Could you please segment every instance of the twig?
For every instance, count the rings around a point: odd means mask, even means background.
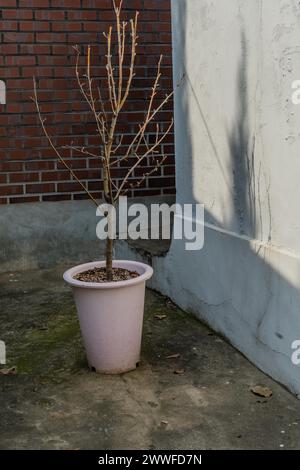
[[[37,110],[39,119],[44,133],[47,138],[50,145],[63,165],[67,168],[71,175],[78,183],[88,195],[90,198],[95,204],[98,208],[98,203],[89,191],[85,186],[79,179],[74,172],[71,167],[69,167],[53,143],[51,138],[46,128],[44,123],[44,119],[42,117],[38,100],[37,93],[36,80],[37,79],[33,78],[34,92],[34,96],[33,100],[35,103]]]

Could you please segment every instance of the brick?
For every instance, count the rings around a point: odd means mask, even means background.
[[[20,46],[20,53],[23,54],[31,54],[35,55],[50,54],[51,50],[50,46],[46,45],[34,44],[23,44],[21,45]]]
[[[50,170],[54,169],[54,165],[55,166],[53,161],[40,161],[36,160],[38,161],[33,161],[25,163],[25,169],[26,171],[45,170]]]
[[[55,185],[50,183],[44,183],[42,184],[27,184],[26,187],[26,193],[30,194],[31,193],[41,193],[54,192],[55,190]]]
[[[111,1],[109,0],[82,0],[82,8],[92,8],[107,9],[111,9]]]
[[[30,182],[39,181],[39,174],[37,173],[27,173],[24,172],[20,173],[11,173],[9,177],[9,182],[11,183]]]
[[[64,0],[63,1],[61,0],[51,0],[51,6],[55,8],[56,7],[61,7],[63,3],[63,6],[65,8],[80,8],[81,6],[81,1],[79,0]]]
[[[6,105],[6,111],[9,113],[21,113],[22,111],[22,109],[21,104],[17,103],[10,103]]]
[[[175,173],[175,166],[164,166],[163,171],[165,176],[166,175],[174,175]]]
[[[45,172],[41,174],[42,178],[41,178],[43,182],[46,181],[50,182],[53,181],[65,181],[69,179],[69,171],[52,171],[48,172]]]
[[[171,187],[173,188],[167,188],[163,189],[162,194],[167,195],[171,195],[176,194],[176,190],[175,187]]]
[[[31,196],[27,197],[10,197],[9,199],[9,203],[12,204],[19,203],[34,202],[38,202],[39,200],[39,196]]]
[[[126,2],[125,0],[123,7],[124,9],[128,8],[132,9],[141,10],[143,7],[143,0],[127,0]]]
[[[171,33],[162,33],[159,35],[159,39],[160,43],[169,43],[172,39]]]
[[[9,67],[11,68],[6,68],[1,70],[1,77],[2,79],[9,78],[15,78],[19,77],[19,69],[16,67]]]
[[[97,18],[97,11],[93,11],[85,10],[87,11],[81,10],[79,11],[69,11],[68,14],[68,19],[73,21],[76,20],[82,20],[89,21],[96,20]]]
[[[100,178],[101,174],[100,168],[99,170],[93,170],[90,169],[86,170],[77,170],[76,172],[76,176],[81,180],[97,180],[97,182]]]
[[[18,23],[15,21],[0,21],[0,27],[2,31],[7,30],[5,31],[17,30],[18,28]]]
[[[18,47],[17,45],[5,44],[1,44],[0,47],[0,53],[4,55],[9,54],[17,54],[18,52]]]
[[[11,66],[16,65],[18,66],[35,65],[36,61],[36,58],[33,56],[7,56],[5,59],[5,61],[6,65]]]
[[[73,170],[82,168],[86,168],[86,160],[80,159],[73,160],[65,159],[65,161],[69,167],[71,167]],[[59,160],[57,163],[57,169],[65,169],[65,166]],[[99,162],[98,160],[98,164],[99,166]]]
[[[0,170],[1,172],[20,171],[22,170],[22,163],[16,162],[1,162],[0,160]]]
[[[50,29],[50,23],[38,21],[32,22],[26,21],[28,22],[20,22],[20,30],[23,31],[49,31]]]
[[[65,65],[66,64],[66,60],[65,56],[38,56],[38,64],[41,65],[61,66]]]
[[[52,21],[59,20],[64,20],[65,18],[65,13],[64,11],[42,10],[36,10],[35,13],[35,18],[38,20],[54,20]]]
[[[171,10],[167,10],[169,11],[160,11],[159,14],[159,21],[162,22],[166,22],[170,24],[171,27]]]
[[[32,76],[39,77],[51,77],[53,74],[53,68],[49,67],[25,67],[25,65],[22,69],[22,73],[23,77],[34,77]]]
[[[89,199],[89,196],[85,193],[77,193],[73,195],[73,199],[76,200],[84,200]],[[99,200],[103,200],[103,196],[102,193],[98,193],[98,198]],[[92,196],[95,197],[95,195]]]
[[[23,194],[23,186],[21,185],[2,185],[4,186],[0,186],[0,196],[6,196],[19,194]]]
[[[69,182],[67,183],[58,183],[57,188],[58,192],[70,192],[82,191],[82,189],[81,185],[77,182]]]
[[[17,32],[9,32],[5,33],[4,31],[3,36],[3,41],[5,42],[9,42],[18,43],[18,42],[22,43],[26,43],[26,42],[30,43],[34,41],[34,37],[33,33]]]
[[[149,186],[150,188],[157,187],[166,187],[173,186],[175,185],[175,181],[174,178],[170,177],[162,177],[158,178],[150,178],[149,181]]]
[[[103,29],[101,28],[97,22],[85,22],[83,26],[84,31],[95,31],[101,33],[102,33]]]
[[[72,51],[69,45],[53,45],[52,48],[52,52],[55,56],[56,54],[60,55],[64,55],[64,56],[71,53]]]
[[[89,182],[88,185],[88,189],[91,191],[99,191],[103,189],[103,182],[99,180],[100,181],[93,182]]]
[[[65,43],[66,41],[66,35],[62,33],[51,33],[47,32],[49,33],[37,33],[36,38],[37,42],[42,42],[51,43],[56,42]]]
[[[42,196],[42,201],[48,202],[61,201],[67,200],[71,200],[71,196],[67,194],[62,195],[58,195],[58,194],[56,195]]]
[[[170,10],[170,0],[147,0],[146,3],[146,7],[147,9],[164,10]]]
[[[53,23],[52,28],[53,31],[80,31],[82,30],[82,26],[81,23],[77,22],[56,22],[58,23]]]
[[[67,42],[73,44],[78,44],[82,43],[89,44],[96,43],[98,39],[98,38],[97,34],[83,33],[69,33],[67,36]]]
[[[1,0],[1,8],[8,7],[16,7],[17,3],[16,0]]]
[[[49,5],[49,0],[19,0],[19,7],[28,7],[39,8],[48,7]]]
[[[33,11],[29,10],[22,10],[18,9],[14,10],[7,10],[3,9],[2,11],[2,15],[3,19],[12,19],[29,20],[33,18]],[[3,6],[2,3],[1,1],[1,5]]]
[[[102,21],[107,21],[111,23],[112,23],[115,17],[113,11],[109,10],[107,11],[103,10],[99,10],[99,19]]]
[[[135,189],[133,192],[133,197],[145,197],[156,196],[161,194],[161,190],[159,189]]]

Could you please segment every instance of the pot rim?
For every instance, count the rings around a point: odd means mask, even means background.
[[[83,264],[75,266],[71,268],[64,272],[63,277],[66,282],[73,287],[87,288],[92,289],[113,289],[136,285],[146,281],[152,277],[153,273],[152,267],[144,263],[136,261],[120,260],[113,260],[113,267],[118,267],[127,269],[138,270],[138,269],[143,271],[138,277],[127,280],[118,281],[112,282],[105,282],[101,283],[97,282],[87,282],[74,279],[74,275],[78,274],[94,267],[102,267],[105,265],[105,261],[96,261]]]

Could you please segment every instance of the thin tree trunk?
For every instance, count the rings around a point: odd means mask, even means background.
[[[106,277],[108,282],[112,281],[113,279],[112,261],[113,259],[113,248],[114,240],[108,237],[106,241]]]
[[[110,223],[111,225],[111,220],[109,212],[107,213],[108,231],[108,236],[106,242],[106,278],[108,282],[111,282],[113,279],[112,262],[113,256],[113,240],[114,239],[110,238],[111,230]],[[104,165],[103,171],[104,189],[104,195],[106,202],[112,204],[112,200],[109,182],[109,174],[107,165]]]

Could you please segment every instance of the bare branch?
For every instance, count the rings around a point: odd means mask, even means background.
[[[107,61],[107,65],[106,65],[108,80],[108,85],[111,108],[114,115],[115,113],[117,108],[116,87],[113,68],[112,65],[111,45],[112,33],[112,27],[110,27],[107,36],[107,57],[106,55]]]
[[[111,150],[111,154],[116,154],[117,150],[121,147],[123,140],[123,135],[120,136],[120,140],[119,142],[114,149]]]
[[[104,157],[100,155],[92,153],[91,152],[86,150],[85,147],[76,146],[70,145],[66,145],[62,146],[63,149],[67,149],[76,151],[84,155],[90,156],[94,158],[100,158],[98,159],[104,160]]]
[[[130,184],[130,187],[124,190],[124,188],[120,195],[124,196],[128,191],[135,188],[140,187],[143,182],[144,181],[150,176],[158,171],[158,170],[162,165],[165,160],[166,160],[167,156],[163,156],[161,160],[156,162],[156,166],[151,170],[148,172],[144,173],[140,180],[135,184]]]
[[[132,81],[135,75],[134,72],[135,61],[136,55],[136,42],[138,38],[137,33],[138,12],[136,12],[134,20],[130,19],[131,31],[131,60],[129,72],[129,75],[126,87],[125,92],[121,101],[120,106],[120,110],[122,109],[127,99],[131,87]]]
[[[133,152],[134,144],[137,142],[141,135],[145,133],[146,129],[149,124],[170,99],[173,95],[174,91],[170,92],[166,97],[160,104],[152,113],[140,128],[138,132],[136,134],[127,151],[125,155],[119,159],[114,161],[109,164],[112,166],[124,160],[127,160],[129,156]],[[171,128],[173,124],[173,120],[172,123]]]
[[[68,170],[73,178],[74,178],[95,204],[98,208],[98,203],[89,191],[82,182],[81,182],[72,169],[65,161],[53,143],[53,142],[45,126],[44,122],[45,122],[43,118],[42,117],[38,100],[37,93],[37,89],[36,82],[35,78],[33,78],[34,90],[34,96],[33,100],[36,106],[38,114],[39,119],[44,133],[51,147],[54,151],[61,162]]]
[[[137,159],[137,160],[134,164],[128,171],[121,184],[117,193],[115,197],[115,202],[119,197],[121,193],[122,189],[126,183],[126,182],[135,169],[147,155],[157,148],[165,138],[168,134],[173,126],[173,118],[172,120],[166,131],[165,131],[160,139],[145,153]]]

